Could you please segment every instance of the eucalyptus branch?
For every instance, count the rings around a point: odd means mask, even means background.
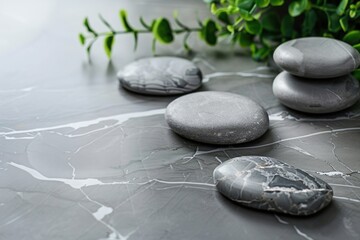
[[[97,32],[90,24],[88,18],[84,18],[83,24],[86,30],[86,33],[80,33],[79,36],[80,43],[85,46],[88,54],[91,52],[92,46],[98,39],[103,38],[104,44],[104,49],[107,56],[111,58],[112,51],[116,35],[130,34],[134,36],[134,50],[136,50],[138,41],[138,34],[153,34],[153,50],[155,53],[156,46],[156,42],[159,42],[163,44],[168,44],[174,41],[175,35],[184,34],[183,45],[186,50],[191,50],[187,42],[192,32],[196,32],[200,33],[202,39],[210,45],[216,45],[216,33],[218,30],[216,23],[212,20],[208,19],[203,23],[199,24],[199,27],[189,27],[184,24],[178,19],[177,14],[174,14],[174,20],[178,27],[173,29],[168,19],[164,18],[158,18],[153,20],[151,24],[146,23],[143,18],[140,18],[140,22],[144,29],[138,29],[131,26],[127,19],[127,14],[125,10],[120,10],[119,15],[124,30],[115,30],[108,21],[106,21],[100,14],[99,17],[100,20],[110,31],[102,32]]]

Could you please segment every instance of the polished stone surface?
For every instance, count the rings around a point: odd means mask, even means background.
[[[179,98],[170,103],[166,109],[165,118],[168,124],[173,131],[186,138],[200,142],[214,144],[237,144],[252,141],[260,137],[268,130],[269,124],[268,114],[260,105],[249,98],[237,94],[215,91],[207,91],[205,92],[192,93]]]
[[[357,102],[360,97],[360,90],[359,81],[349,74],[341,77],[328,79],[307,79],[295,76],[283,70],[275,79],[273,83],[273,93],[278,98],[281,103],[290,108],[300,111],[310,113],[330,113],[339,111],[348,108]]]
[[[316,213],[329,205],[332,199],[333,191],[331,187],[322,180],[303,171],[295,168],[273,158],[261,156],[244,156],[231,159],[219,165],[213,172],[214,182],[219,192],[231,200],[246,206],[258,209],[277,212],[294,215],[310,215]]]
[[[118,79],[123,87],[131,91],[143,94],[156,95],[173,95],[191,92],[197,89],[201,86],[202,76],[200,69],[192,62],[186,59],[171,57],[153,57],[151,58],[146,58],[138,60],[127,65],[117,74]]]
[[[253,142],[235,146],[221,147],[193,142],[180,137],[169,128],[164,118],[165,107],[176,98],[147,96],[132,93],[121,88],[115,74],[118,70],[137,59],[151,56],[151,35],[139,35],[138,51],[132,52],[133,36],[120,36],[116,38],[112,62],[108,63],[101,41],[95,43],[92,54],[92,64],[88,63],[85,51],[78,43],[76,38],[84,16],[88,16],[93,28],[107,30],[97,19],[99,12],[115,26],[120,26],[117,9],[126,8],[135,26],[140,15],[147,21],[163,15],[171,18],[174,9],[178,9],[180,19],[190,26],[196,26],[196,11],[201,20],[209,16],[208,11],[201,1],[152,0],[150,6],[148,0],[127,1],[99,0],[21,1],[21,6],[14,0],[0,6],[0,25],[6,26],[6,33],[0,42],[0,105],[0,240],[62,240],[66,239],[93,240],[113,238],[133,240],[186,239],[232,239],[236,238],[266,240],[273,236],[286,240],[298,240],[359,239],[360,207],[360,103],[339,113],[317,116],[299,113],[283,107],[272,93],[272,82],[276,74],[262,63],[255,62],[234,48],[221,44],[216,50],[196,41],[197,35],[190,35],[190,43],[198,53],[187,57],[201,69],[204,75],[201,91],[226,91],[250,97],[264,107],[269,114],[270,128],[264,136]],[[212,174],[215,167],[231,158],[245,155],[263,155],[276,158],[321,178],[334,189],[333,203],[318,214],[301,218],[254,210],[235,204],[222,196],[214,187]],[[181,35],[174,45],[158,46],[158,54],[184,56],[179,51],[182,39]]]
[[[297,76],[311,78],[328,78],[337,77],[348,74],[357,68],[360,64],[360,55],[358,51],[347,43],[335,39],[316,37],[308,37],[306,38],[302,38],[291,40],[280,45],[274,52],[274,60],[281,68]]]

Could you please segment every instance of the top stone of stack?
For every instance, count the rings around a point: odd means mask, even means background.
[[[320,37],[309,37],[305,38],[302,38],[291,40],[280,45],[274,52],[274,60],[278,65],[278,66],[292,74],[297,76],[309,78],[333,78],[348,74],[357,68],[360,64],[360,54],[355,48],[341,41],[333,39]]]

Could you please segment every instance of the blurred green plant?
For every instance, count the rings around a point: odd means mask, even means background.
[[[152,20],[151,24],[146,23],[143,18],[138,19],[143,27],[139,29],[132,27],[127,20],[127,14],[125,10],[120,10],[119,17],[123,27],[123,31],[117,31],[99,14],[99,18],[109,30],[105,32],[97,32],[90,25],[88,18],[85,18],[83,24],[87,33],[79,33],[80,43],[85,46],[89,55],[94,42],[100,38],[104,38],[104,49],[106,54],[110,59],[116,35],[125,34],[132,34],[134,38],[134,49],[136,50],[139,34],[148,33],[153,34],[153,51],[155,52],[156,43],[169,44],[173,42],[176,36],[183,35],[183,45],[186,50],[192,50],[187,41],[192,33],[197,32],[201,40],[212,46],[216,45],[220,38],[230,38],[233,44],[238,44],[242,47],[250,49],[252,58],[257,61],[265,60],[280,43],[294,38],[312,36],[320,36],[339,39],[350,44],[360,52],[360,1],[354,0],[231,0],[204,0],[209,4],[211,12],[216,18],[202,21],[198,20],[196,28],[187,26],[179,20],[178,15],[174,13],[174,28],[167,18],[162,17]],[[360,78],[359,69],[355,74]]]
[[[111,58],[112,49],[115,42],[115,36],[122,34],[132,34],[134,38],[134,50],[136,50],[138,42],[138,35],[140,34],[149,33],[153,35],[153,40],[152,49],[155,54],[156,48],[156,43],[169,44],[173,42],[176,35],[183,34],[183,45],[185,49],[190,50],[191,49],[187,42],[191,33],[198,32],[200,37],[207,43],[210,45],[216,45],[218,36],[217,35],[218,29],[221,27],[213,20],[207,19],[203,22],[198,22],[199,27],[189,27],[182,23],[178,18],[178,15],[175,11],[173,19],[178,28],[173,28],[169,20],[162,17],[152,20],[151,24],[146,23],[142,17],[139,21],[143,28],[139,29],[133,27],[128,23],[127,14],[125,10],[119,10],[119,18],[122,24],[124,30],[119,31],[115,30],[100,14],[99,18],[104,25],[109,29],[105,32],[98,32],[93,29],[89,22],[88,18],[85,18],[83,22],[86,32],[86,33],[79,33],[79,40],[82,45],[86,47],[86,52],[90,55],[93,44],[100,38],[103,38],[104,42],[104,50],[109,59]]]

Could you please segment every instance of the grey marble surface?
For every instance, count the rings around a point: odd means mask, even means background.
[[[1,24],[6,24],[8,31],[0,43],[0,97],[1,101],[0,114],[0,239],[53,239],[224,239],[269,239],[269,235],[279,239],[359,239],[360,233],[360,140],[360,104],[337,114],[315,116],[298,113],[283,107],[272,94],[271,85],[276,74],[260,63],[255,63],[247,57],[226,48],[224,44],[219,45],[220,52],[193,42],[201,52],[189,58],[203,70],[205,80],[201,91],[209,90],[228,91],[252,97],[266,109],[270,117],[270,129],[261,139],[251,143],[226,147],[218,147],[189,141],[174,134],[167,126],[164,117],[165,107],[175,98],[143,96],[131,93],[119,87],[115,72],[135,59],[151,56],[151,40],[149,36],[140,36],[139,52],[132,52],[132,36],[118,38],[113,64],[108,64],[100,41],[94,48],[92,65],[87,63],[84,51],[77,43],[76,35],[81,27],[82,18],[88,15],[96,28],[102,28],[96,19],[99,11],[115,25],[119,23],[116,9],[127,8],[131,20],[142,14],[146,20],[161,15],[172,16],[172,9],[178,9],[181,17],[189,25],[195,24],[195,11],[202,18],[209,14],[200,1],[153,1],[149,6],[147,1],[33,1],[25,1],[10,1],[0,9]],[[300,218],[257,211],[239,206],[222,197],[214,188],[212,174],[216,166],[231,158],[245,155],[264,155],[281,159],[292,165],[327,181],[334,190],[333,203],[322,212],[310,217]],[[179,55],[180,42],[170,46],[159,47],[159,53]]]

